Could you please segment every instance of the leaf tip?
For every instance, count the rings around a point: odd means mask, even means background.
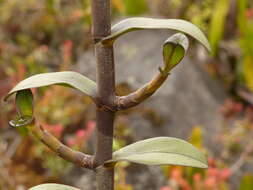
[[[208,40],[207,39],[207,43],[206,46],[205,46],[209,53],[212,53],[212,49],[210,44]]]
[[[164,42],[163,46],[165,46],[171,43],[176,44],[174,45],[179,45],[183,47],[185,51],[186,52],[189,46],[189,41],[187,37],[187,36],[182,33],[177,33],[175,34],[170,37]]]
[[[11,95],[10,92],[8,94],[4,96],[2,100],[5,102],[7,102],[7,101]]]

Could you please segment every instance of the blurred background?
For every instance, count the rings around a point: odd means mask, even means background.
[[[135,108],[117,114],[115,127],[114,150],[136,141],[155,136],[172,136],[186,139],[208,155],[209,169],[205,170],[173,166],[153,167],[123,163],[116,166],[116,190],[195,190],[253,190],[253,23],[253,1],[249,0],[112,0],[112,22],[114,23],[124,18],[135,16],[141,16],[161,18],[177,18],[189,20],[200,27],[209,38],[213,52],[209,54],[197,43],[192,41],[187,56],[182,63],[173,70],[168,80],[152,98]],[[31,75],[43,72],[71,70],[78,71],[95,80],[95,62],[91,34],[91,6],[89,0],[0,0],[0,100],[19,81]],[[1,102],[0,117],[0,190],[25,190],[29,187],[46,182],[54,182],[72,185],[87,190],[94,189],[94,173],[76,167],[56,156],[37,140],[10,127],[8,123],[17,114],[12,100],[8,102]],[[95,119],[95,109],[90,100],[76,91],[56,86],[36,89],[36,116],[45,128],[70,147],[92,154],[93,150]],[[151,79],[162,62],[161,43],[174,32],[162,31],[140,31],[126,34],[115,45],[117,91],[119,95],[127,94]]]

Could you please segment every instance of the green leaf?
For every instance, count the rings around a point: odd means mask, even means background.
[[[46,73],[34,75],[18,83],[8,94],[5,98],[5,100],[7,100],[9,96],[18,91],[26,89],[42,87],[52,85],[62,85],[71,87],[77,89],[91,97],[96,97],[97,87],[95,82],[80,74],[76,72],[68,71],[64,71],[66,72],[58,72]]]
[[[125,33],[137,30],[154,29],[170,29],[175,30],[186,33],[197,40],[206,47],[209,51],[211,50],[210,45],[207,39],[203,33],[198,27],[191,23],[187,21],[178,19],[159,19],[147,18],[139,17],[135,17],[133,18],[129,18],[122,21],[113,26],[111,30],[111,35],[107,37],[102,40],[102,43],[112,43],[119,37]]]
[[[223,36],[226,20],[226,19],[230,4],[230,1],[228,0],[218,0],[216,3],[215,8],[213,12],[211,21],[209,37],[210,43],[213,51],[212,52],[214,56],[216,54],[218,45]]]
[[[252,190],[253,188],[253,176],[250,174],[246,174],[242,179],[238,190]]]
[[[23,116],[25,115],[32,116],[33,114],[33,95],[30,89],[26,89],[24,90],[20,90],[16,95],[16,103],[17,109],[19,116]]]
[[[163,49],[164,64],[165,66],[163,70],[161,71],[167,73],[180,62],[183,58],[188,48],[189,44],[188,38],[183,34],[179,33],[177,33],[170,37],[164,42]]]
[[[125,14],[128,15],[139,15],[145,13],[148,9],[147,5],[146,0],[124,0],[123,3],[124,1],[125,9]]]
[[[18,117],[14,120],[12,120],[9,122],[11,126],[16,127],[24,127],[32,123],[33,121],[33,95],[30,89],[24,89],[26,90],[21,90],[17,92],[16,97],[16,105],[18,113]],[[28,131],[24,128],[25,129],[20,132],[25,134]]]
[[[192,145],[182,140],[176,138],[166,137],[155,137],[157,138],[152,138],[137,142],[127,146],[113,153],[113,159],[107,162],[108,163],[123,161],[127,161],[141,164],[152,165],[178,165],[195,167],[202,168],[207,168],[208,166],[207,161],[203,153],[202,153]]]
[[[80,189],[73,187],[65,185],[50,183],[52,184],[43,184],[27,189],[30,190],[80,190]]]

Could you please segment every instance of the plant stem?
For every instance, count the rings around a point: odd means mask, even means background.
[[[32,134],[37,138],[50,149],[54,152],[59,156],[66,160],[76,164],[82,167],[90,169],[93,169],[93,156],[88,155],[78,151],[73,150],[67,146],[66,146],[63,144],[56,138],[44,129],[43,128],[42,126],[34,121],[33,122],[33,123],[28,126],[27,127]]]
[[[102,45],[101,43],[97,43],[103,38],[110,35],[111,26],[110,15],[111,9],[110,0],[92,0],[93,33],[93,37],[95,44],[95,52],[97,64],[97,75],[98,93],[99,105],[97,105],[97,115],[96,148],[94,162],[97,167],[96,170],[97,190],[113,190],[114,186],[114,168],[107,168],[102,164],[106,161],[112,158],[113,125],[114,121],[114,111],[105,108],[113,107],[115,98],[115,79],[114,66],[113,47],[110,45]]]
[[[170,73],[166,73],[164,74],[160,72],[149,82],[142,87],[135,91],[129,94],[130,95],[116,97],[117,110],[123,110],[128,108],[133,107],[141,103],[145,100],[147,99],[155,93],[161,86],[166,80],[169,74]]]

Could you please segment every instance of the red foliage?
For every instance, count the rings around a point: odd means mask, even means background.
[[[58,138],[61,137],[63,130],[64,129],[62,125],[60,124],[51,125],[47,124],[43,124],[43,127],[48,131]]]
[[[159,189],[161,190],[173,190],[173,189],[167,186],[164,186]]]
[[[246,17],[250,19],[252,19],[253,17],[253,9],[247,9],[245,15],[246,13]]]
[[[66,40],[63,45],[63,62],[65,63],[69,62],[72,56],[73,42],[70,40]]]
[[[73,147],[73,146],[77,146],[78,148],[82,148],[84,142],[85,142],[89,139],[93,132],[95,128],[96,124],[94,121],[89,121],[87,124],[85,129],[80,129],[76,131],[75,136],[68,138],[67,143],[67,145]]]

